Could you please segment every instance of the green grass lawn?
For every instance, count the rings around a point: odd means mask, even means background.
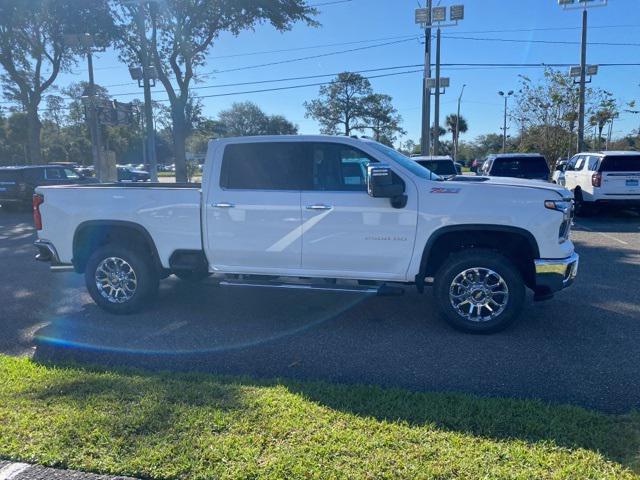
[[[471,478],[535,478],[610,479],[636,478],[640,467],[640,414],[608,415],[571,406],[554,406],[536,401],[476,397],[467,395],[420,393],[369,386],[347,386],[318,382],[266,381],[201,374],[158,373],[41,365],[25,358],[0,356],[0,458],[106,473],[158,478]]]

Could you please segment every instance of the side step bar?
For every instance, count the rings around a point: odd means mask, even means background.
[[[270,288],[283,289],[292,289],[312,291],[339,292],[366,294],[375,294],[379,296],[399,296],[404,294],[404,289],[400,287],[384,285],[360,286],[362,285],[343,285],[321,284],[270,282],[263,282],[247,280],[230,280],[226,279],[219,282],[220,286],[249,287]]]

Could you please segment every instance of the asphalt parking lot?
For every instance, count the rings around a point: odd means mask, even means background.
[[[167,369],[196,370],[267,377],[289,377],[383,384],[421,390],[460,391],[479,394],[538,398],[547,401],[577,404],[609,411],[626,411],[640,406],[640,216],[630,212],[610,213],[578,220],[573,236],[582,259],[577,283],[548,302],[534,303],[530,299],[519,322],[506,332],[489,336],[464,335],[449,328],[434,311],[430,293],[422,296],[410,291],[403,297],[363,297],[354,295],[225,288],[209,283],[192,285],[171,277],[163,282],[157,303],[144,313],[122,317],[108,315],[95,306],[85,291],[82,276],[71,273],[54,274],[34,259],[34,234],[29,214],[0,212],[0,352],[56,362],[71,360],[106,365],[118,364]]]

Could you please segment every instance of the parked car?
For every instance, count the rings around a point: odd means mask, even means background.
[[[84,178],[72,168],[59,166],[55,164],[48,165],[26,166],[0,167],[0,204],[4,207],[9,207],[14,206],[22,208],[27,208],[31,206],[32,198],[36,187],[48,185],[64,185],[84,183],[95,183],[96,179]]]
[[[520,178],[549,181],[550,170],[544,156],[536,153],[507,153],[505,154],[494,154],[487,157],[477,173],[479,175]]]
[[[626,151],[602,151],[604,152],[580,153],[571,158],[566,167],[564,174],[566,187],[574,193],[574,197],[576,213],[581,215],[591,213],[595,207],[608,205],[622,207],[630,207],[640,209],[640,152]]]
[[[523,308],[526,287],[532,289],[538,301],[571,284],[577,272],[578,256],[569,237],[572,210],[570,192],[554,184],[517,179],[458,176],[446,181],[397,151],[372,140],[341,137],[299,135],[229,138],[210,142],[202,186],[186,184],[104,184],[93,187],[38,188],[34,200],[34,220],[38,234],[39,259],[50,262],[58,270],[74,270],[85,275],[87,288],[94,301],[106,311],[122,314],[136,311],[151,303],[160,279],[172,273],[192,280],[214,274],[222,287],[260,287],[387,294],[400,294],[405,287],[415,286],[420,291],[432,284],[437,306],[455,327],[474,332],[498,331],[512,322]]]
[[[148,172],[141,170],[128,166],[117,166],[117,182],[144,182],[150,180],[150,176]]]
[[[454,162],[450,156],[446,155],[447,156],[412,156],[412,160],[436,174],[443,177],[449,177],[454,176],[460,173]]]
[[[454,162],[454,164],[456,171],[458,175],[462,175],[463,173],[463,167],[462,163],[458,162]]]
[[[568,160],[562,159],[557,162],[553,173],[551,179],[552,183],[553,183],[565,186],[565,178],[564,174],[565,170]]]

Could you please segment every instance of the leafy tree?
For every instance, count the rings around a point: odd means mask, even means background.
[[[328,84],[320,87],[319,98],[304,103],[307,118],[312,118],[320,123],[320,131],[324,134],[343,134],[347,136],[351,135],[355,132],[372,131],[375,139],[391,146],[396,139],[397,134],[406,134],[400,126],[402,119],[392,104],[392,99],[389,95],[374,93],[369,80],[361,75],[350,72],[343,72]]]
[[[321,133],[330,135],[341,134],[349,137],[355,131],[360,131],[367,126],[367,101],[373,93],[370,81],[358,73],[342,72],[327,85],[322,85],[319,90],[319,98],[304,103],[307,118],[312,118],[319,122]]]
[[[458,118],[457,114],[448,114],[445,120],[446,129],[451,133],[452,137],[452,145],[458,143],[459,139],[459,134],[464,133],[468,131],[468,127],[467,122],[465,118],[461,116]]]
[[[316,24],[312,18],[316,11],[307,5],[305,0],[271,0],[267,1],[243,0],[164,0],[158,8],[155,2],[136,3],[119,0],[120,8],[116,9],[120,34],[121,57],[128,63],[142,64],[141,39],[150,35],[149,48],[150,62],[155,66],[158,78],[168,94],[171,112],[173,141],[176,164],[176,181],[187,181],[185,143],[188,135],[187,108],[191,83],[198,78],[197,70],[205,64],[205,59],[215,39],[223,32],[230,32],[235,35],[266,21],[279,31],[289,30],[295,22],[302,21],[312,25]],[[139,13],[146,19],[142,28],[137,20]]]
[[[3,0],[0,4],[0,63],[6,72],[0,76],[4,89],[4,96],[8,99],[18,102],[26,115],[27,137],[26,147],[29,160],[33,163],[41,163],[41,148],[40,135],[42,126],[38,113],[38,108],[43,98],[43,94],[53,85],[60,72],[66,71],[74,64],[74,60],[79,51],[71,47],[65,40],[65,33],[100,33],[102,38],[108,41],[110,30],[110,14],[106,0],[95,0],[88,2],[81,0]]]
[[[258,107],[255,103],[247,101],[248,102],[236,102],[232,104],[231,108],[221,111],[218,115],[218,119],[224,136],[276,135],[285,134],[297,134],[297,126],[290,122],[284,117],[280,115],[269,116]]]
[[[602,140],[602,133],[606,125],[619,116],[619,112],[617,103],[610,92],[603,91],[599,101],[595,107],[595,110],[589,118],[589,123],[595,127],[597,132],[597,144],[592,148],[601,148]]]
[[[373,138],[378,141],[387,145],[392,146],[397,137],[397,134],[403,135],[407,133],[399,126],[403,119],[392,104],[392,97],[385,94],[378,94],[374,93],[365,98],[365,120],[366,124],[365,128],[373,130]]]

